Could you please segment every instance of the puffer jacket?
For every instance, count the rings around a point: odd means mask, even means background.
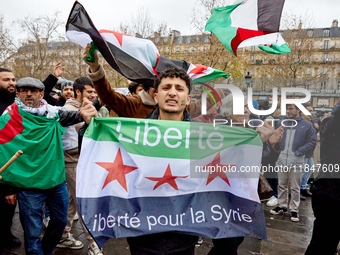
[[[280,146],[282,150],[277,162],[276,161],[276,165],[293,166],[300,166],[304,164],[304,155],[315,148],[316,144],[316,137],[314,129],[311,123],[303,118],[301,115],[294,120],[298,122],[295,127],[291,127],[296,123],[294,121],[290,121],[286,118],[287,120],[283,122],[286,126],[284,129],[283,137],[280,143]],[[279,121],[276,128],[277,128],[282,124]]]

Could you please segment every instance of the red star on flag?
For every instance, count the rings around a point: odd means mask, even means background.
[[[126,177],[124,176],[129,173],[133,171],[139,167],[128,166],[123,164],[123,159],[121,154],[120,147],[113,163],[105,162],[94,162],[98,165],[102,167],[109,172],[106,178],[103,186],[102,189],[104,189],[106,185],[115,180],[117,180],[122,187],[127,191]]]
[[[219,177],[224,181],[230,186],[230,184],[226,174],[222,169],[226,169],[229,170],[233,165],[224,165],[220,164],[220,152],[218,152],[218,153],[215,157],[212,162],[207,165],[206,166],[206,170],[209,166],[213,166],[215,169],[215,171],[210,171],[208,176],[206,185],[207,185],[217,177]],[[219,172],[218,169],[221,169]],[[220,166],[220,168],[217,167]],[[226,168],[223,168],[224,167]]]
[[[178,190],[177,183],[176,185],[175,179],[178,178],[186,178],[190,175],[184,176],[173,176],[170,168],[170,164],[168,164],[166,171],[163,177],[144,177],[146,178],[153,181],[157,181],[157,182],[153,190],[154,190],[160,186],[165,183],[167,183],[172,186],[175,190]]]

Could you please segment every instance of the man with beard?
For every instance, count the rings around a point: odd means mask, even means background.
[[[12,220],[14,212],[16,205],[16,191],[10,186],[4,184],[0,184],[0,241],[0,254],[2,254],[4,244],[15,246],[20,245],[20,240],[14,236],[12,234],[10,230],[12,224]],[[0,68],[0,116],[7,107],[13,103],[16,94],[16,90],[15,88],[16,82],[14,74],[9,70],[4,68]]]
[[[0,68],[0,114],[4,113],[3,112],[7,107],[8,105],[13,104],[16,93],[15,85],[16,83],[14,74],[9,70],[4,68]]]

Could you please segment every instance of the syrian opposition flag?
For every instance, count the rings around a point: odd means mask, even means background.
[[[19,149],[24,153],[1,174],[3,178],[0,182],[14,186],[24,188],[49,189],[65,181],[65,176],[64,157],[61,136],[65,131],[56,118],[49,118],[36,116],[26,112],[20,108],[15,103],[7,108],[8,112],[4,114],[0,117],[0,166],[4,165]]]
[[[155,77],[161,72],[167,68],[172,66],[176,66],[187,71],[191,77],[194,83],[199,83],[221,77],[227,78],[230,76],[219,70],[204,66],[204,68],[192,68],[193,65],[183,60],[172,60],[160,55],[158,49],[151,40],[138,38],[125,34],[103,29],[98,31],[84,8],[80,3],[76,1],[69,16],[66,26],[66,35],[69,40],[85,48],[88,43],[93,42],[110,66],[129,80],[144,84],[153,84]]]
[[[276,44],[275,43],[277,36],[271,34],[279,31],[280,20],[284,3],[284,0],[235,0],[233,4],[223,7],[215,8],[204,29],[213,33],[222,43],[226,48],[235,55],[237,55],[237,48],[241,46],[242,42],[260,37],[264,35],[268,36],[261,38],[263,40],[257,41],[253,41],[250,45]]]
[[[216,129],[211,124],[177,121],[179,122],[144,119],[118,118],[93,118],[85,134],[77,169],[77,187],[76,194],[80,213],[87,227],[101,247],[108,238],[130,237],[172,231],[177,231],[212,238],[218,238],[254,235],[266,240],[265,220],[257,190],[262,151],[262,143],[257,132],[247,128],[220,126]]]

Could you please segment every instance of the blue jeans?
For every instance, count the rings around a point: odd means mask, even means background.
[[[24,231],[25,249],[26,255],[42,255],[51,254],[60,240],[64,229],[67,223],[67,215],[68,211],[69,197],[65,182],[64,182],[52,188],[44,190],[38,189],[28,189],[19,191],[17,197],[18,197],[20,218],[21,223]],[[45,202],[49,209],[50,215],[50,221],[42,240],[40,240],[41,230],[42,232],[43,208],[43,203]]]
[[[302,176],[302,179],[300,189],[306,189],[307,185],[307,183],[310,177],[313,172],[314,164],[313,157],[307,158],[305,156],[304,161],[305,166],[307,165],[309,166],[304,168],[304,172]]]

